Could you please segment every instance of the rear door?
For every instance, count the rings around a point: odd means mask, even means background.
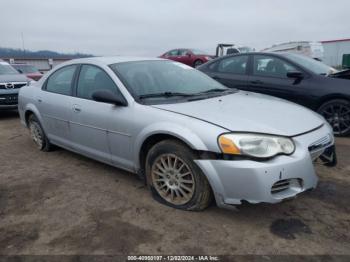
[[[248,83],[248,77],[247,73],[248,71],[248,67],[249,55],[237,55],[221,59],[218,61],[210,64],[205,72],[214,79],[218,81],[224,85],[231,88],[236,88],[246,90]]]
[[[71,140],[69,127],[69,123],[71,116],[71,104],[74,79],[76,76],[78,65],[69,65],[59,69],[49,76],[44,85],[42,90],[36,98],[37,100],[37,105],[42,116],[44,128],[50,141],[56,144],[68,147],[71,147]]]
[[[267,55],[254,55],[253,58],[252,71],[249,77],[249,85],[248,90],[254,92],[266,94],[282,98],[301,104],[305,104],[305,97],[308,90],[307,84],[309,80],[306,73],[304,79],[287,78],[287,71],[300,71],[300,69],[280,57]]]
[[[185,49],[180,49],[178,53],[178,55],[176,59],[176,61],[183,63],[190,66],[193,66],[193,59],[195,57],[191,54],[189,50]]]

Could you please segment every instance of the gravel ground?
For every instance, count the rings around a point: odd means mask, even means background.
[[[320,180],[318,188],[293,200],[275,205],[260,204],[240,207],[237,212],[220,209],[213,205],[203,212],[185,212],[166,207],[153,200],[150,193],[135,175],[106,165],[61,149],[49,153],[39,152],[32,142],[26,129],[22,127],[15,112],[0,112],[0,254],[109,254],[113,255],[132,254],[189,254],[196,255],[209,254],[213,255],[232,254],[306,254],[310,255],[335,254],[350,254],[350,138],[340,138],[336,140],[339,162],[337,168],[316,167]]]

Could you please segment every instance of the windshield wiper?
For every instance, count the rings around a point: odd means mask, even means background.
[[[170,97],[181,96],[183,97],[192,96],[192,94],[176,92],[161,92],[159,93],[154,93],[141,95],[140,94],[139,99],[149,98],[164,97]]]
[[[202,92],[196,93],[199,94],[206,94],[210,93],[221,92],[234,91],[233,89],[227,88],[223,89],[219,88],[214,88],[216,89],[210,89]]]

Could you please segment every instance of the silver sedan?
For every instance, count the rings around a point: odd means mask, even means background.
[[[153,59],[118,57],[75,59],[57,67],[39,81],[21,89],[19,96],[19,111],[22,123],[29,128],[33,139],[40,150],[48,151],[55,145],[120,168],[136,173],[145,180],[155,198],[159,201],[173,207],[188,210],[201,210],[207,207],[213,198],[219,207],[231,207],[245,202],[254,203],[266,202],[275,203],[293,197],[302,192],[316,187],[318,181],[312,162],[320,157],[330,160],[327,164],[334,164],[334,139],[331,128],[323,118],[310,110],[283,100],[259,94],[229,89],[195,69],[179,63],[161,59]]]

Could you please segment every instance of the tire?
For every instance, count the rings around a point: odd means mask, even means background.
[[[28,122],[28,126],[33,140],[37,146],[39,150],[46,152],[51,151],[52,147],[52,145],[45,134],[41,125],[37,118],[34,114],[33,114],[29,116]]]
[[[317,111],[320,114],[327,120],[332,127],[333,129],[334,135],[339,136],[346,136],[350,135],[350,101],[342,99],[334,99],[323,103]]]
[[[196,60],[193,65],[194,69],[195,68],[203,64],[203,61],[199,60]]]
[[[208,181],[203,173],[193,160],[196,159],[195,154],[186,146],[181,143],[174,140],[165,140],[158,143],[151,148],[147,155],[146,162],[146,172],[147,182],[152,192],[155,199],[159,202],[178,209],[197,211],[203,210],[208,207],[212,200],[212,192]]]

